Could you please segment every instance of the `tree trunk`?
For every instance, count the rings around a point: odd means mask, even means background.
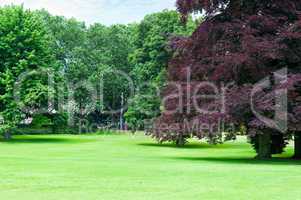
[[[182,135],[178,137],[176,141],[176,145],[179,147],[183,147],[185,144],[185,139]]]
[[[294,137],[294,149],[295,153],[293,158],[297,159],[301,159],[301,132],[295,132]]]
[[[11,133],[9,132],[5,132],[3,136],[6,141],[7,139],[7,141],[12,139]]]
[[[271,153],[274,154],[282,154],[284,151],[287,144],[286,139],[283,134],[279,133],[276,133],[271,136]]]
[[[270,133],[265,133],[261,135],[258,135],[258,153],[257,151],[258,155],[255,157],[258,159],[267,159],[271,158],[271,137]]]
[[[121,107],[119,119],[119,126],[120,130],[124,130],[124,95],[122,92],[121,97]]]

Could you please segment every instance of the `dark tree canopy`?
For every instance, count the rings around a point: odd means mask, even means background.
[[[269,128],[255,117],[251,110],[250,100],[254,85],[265,78],[269,79],[270,87],[257,91],[253,97],[255,106],[259,112],[272,118],[274,110],[278,106],[275,99],[281,89],[288,89],[288,114],[285,110],[280,116],[288,115],[290,131],[300,130],[301,122],[300,114],[301,108],[300,84],[301,76],[301,0],[289,1],[283,0],[177,0],[178,11],[183,15],[184,21],[191,12],[205,11],[207,18],[195,31],[191,37],[185,38],[176,38],[172,40],[171,45],[175,51],[175,56],[170,62],[168,73],[171,82],[163,92],[163,96],[168,99],[165,103],[165,111],[157,121],[155,127],[154,136],[161,141],[174,140],[179,137],[189,137],[191,133],[200,138],[205,137],[204,132],[193,128],[196,122],[217,125],[220,120],[233,123],[238,127],[242,125],[247,126],[249,134],[256,134]],[[226,106],[225,111],[221,111],[221,99],[207,100],[196,98],[196,95],[215,94],[210,85],[198,87],[198,83],[208,81],[222,88],[222,84],[228,86],[224,89]],[[273,73],[284,68],[288,69],[288,79],[279,80],[273,80]],[[208,114],[201,113],[193,106],[196,99],[198,107],[211,111],[215,111]],[[174,87],[175,82],[181,85],[182,94],[178,93],[179,88]],[[184,103],[179,105],[179,99]],[[167,112],[176,109],[173,113]],[[188,83],[187,76],[191,79]],[[280,83],[274,85],[275,81]],[[190,96],[187,94],[195,94]]]

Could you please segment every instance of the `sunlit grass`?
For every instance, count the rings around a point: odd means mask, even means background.
[[[192,142],[184,148],[176,148],[173,144],[159,145],[149,138],[139,134],[134,136],[130,135],[102,135],[80,136],[57,135],[51,136],[18,136],[10,142],[0,142],[0,199],[18,199],[22,200],[37,199],[64,199],[81,200],[98,199],[103,200],[120,199],[124,200],[129,199],[167,199],[205,199],[255,199],[290,199],[295,200],[300,198],[301,192],[301,162],[287,159],[279,158],[267,161],[254,160],[255,153],[242,137],[238,141],[216,146],[211,146],[205,143]],[[282,157],[289,157],[293,153],[290,147]]]

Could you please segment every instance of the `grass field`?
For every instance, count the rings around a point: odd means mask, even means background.
[[[158,145],[149,138],[141,135],[133,136],[128,135],[78,136],[55,136],[17,136],[12,142],[0,142],[0,200],[7,200],[41,200],[113,200],[117,199],[124,200],[148,199],[153,200],[193,199],[208,200],[212,199],[239,200],[247,199],[252,200],[270,199],[277,200],[297,200],[301,198],[301,162],[279,158],[268,161],[257,161],[253,159],[255,155],[250,146],[242,139],[238,141],[212,147],[206,144],[191,143],[183,149],[176,148],[172,145]],[[293,150],[289,149],[285,157],[291,154]]]

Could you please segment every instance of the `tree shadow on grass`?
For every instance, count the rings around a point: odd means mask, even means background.
[[[196,144],[192,144],[186,145],[182,147],[179,147],[174,144],[170,143],[161,144],[155,143],[140,143],[137,145],[147,147],[165,148],[170,148],[187,149],[191,149],[206,148],[210,148],[206,145]]]
[[[169,148],[186,149],[229,149],[239,149],[247,146],[247,144],[235,144],[227,143],[229,144],[212,145],[205,143],[189,143],[182,147],[179,147],[172,143],[166,143],[162,144],[156,143],[140,143],[137,145],[147,147],[165,148]]]
[[[62,143],[69,144],[84,143],[96,141],[91,139],[73,138],[69,138],[71,139],[66,138],[62,138],[46,137],[15,137],[10,140],[8,140],[0,139],[0,143],[15,144],[22,144],[26,143],[31,144],[43,144],[47,143],[49,144],[53,143],[57,144]]]
[[[289,158],[283,158],[277,157],[269,159],[263,160],[259,160],[254,158],[238,157],[174,157],[173,159],[183,160],[190,161],[197,161],[202,162],[200,161],[211,162],[227,164],[251,164],[258,165],[262,164],[267,165],[301,165],[301,160],[296,160]]]

